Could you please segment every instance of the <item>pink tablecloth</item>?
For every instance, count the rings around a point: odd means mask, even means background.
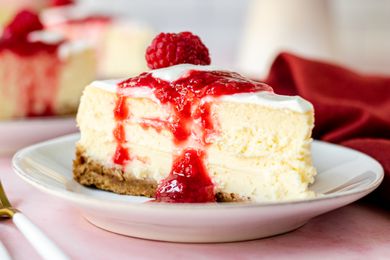
[[[42,193],[24,182],[12,171],[9,158],[0,158],[0,177],[10,200],[15,206],[21,210],[68,254],[74,259],[173,259],[177,258],[192,259],[256,259],[260,257],[284,259],[390,259],[390,212],[360,203],[356,203],[316,218],[301,228],[293,232],[265,239],[245,242],[218,244],[180,244],[151,241],[127,237],[107,232],[95,227],[82,218],[78,211],[65,203],[61,200]],[[0,238],[14,259],[40,259],[34,250],[18,231],[10,220],[0,222]]]

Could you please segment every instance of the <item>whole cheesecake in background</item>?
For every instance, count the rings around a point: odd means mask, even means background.
[[[95,56],[94,50],[82,42],[75,42],[66,40],[60,35],[45,30],[36,13],[24,9],[6,26],[0,39],[0,100],[1,106],[0,119],[5,119],[34,116],[62,115],[75,113],[79,103],[79,99],[86,84],[92,81],[96,77]]]
[[[198,37],[188,32],[178,34],[162,33],[156,37],[145,53],[148,64],[153,70],[125,80],[96,81],[87,86],[82,97],[77,117],[81,137],[76,146],[76,158],[74,162],[74,178],[82,184],[122,194],[141,195],[155,198],[161,202],[207,202],[252,201],[256,202],[296,200],[313,197],[314,193],[307,188],[313,182],[316,171],[312,165],[310,149],[312,128],[314,123],[313,108],[309,102],[297,96],[282,96],[274,93],[271,87],[261,82],[248,79],[234,72],[217,69],[211,66],[208,50]]]
[[[146,25],[125,17],[111,14],[103,10],[96,10],[92,6],[81,3],[77,4],[44,9],[41,15],[43,22],[49,30],[66,35],[67,38],[72,40],[81,39],[86,41],[96,48],[98,56],[98,73],[100,78],[119,77],[125,77],[131,75],[136,75],[146,70],[147,68],[144,56],[144,51],[151,40],[153,36],[152,29]]]

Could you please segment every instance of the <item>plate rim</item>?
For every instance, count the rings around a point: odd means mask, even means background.
[[[18,162],[24,158],[23,155],[28,154],[38,148],[57,143],[73,140],[79,137],[80,133],[73,133],[38,143],[24,148],[15,153],[12,159],[12,168],[21,179],[40,190],[44,192],[77,204],[96,205],[101,207],[103,206],[124,208],[123,207],[131,208],[135,207],[150,208],[179,209],[186,209],[191,208],[199,210],[202,209],[233,209],[283,206],[292,205],[297,205],[337,199],[339,198],[363,194],[360,198],[370,193],[380,185],[384,177],[384,170],[381,164],[374,158],[366,154],[351,148],[319,140],[313,140],[314,143],[329,145],[338,148],[346,149],[358,154],[360,156],[366,157],[374,163],[379,170],[375,172],[376,178],[371,184],[356,189],[344,191],[339,193],[321,196],[313,198],[278,202],[268,202],[256,203],[241,202],[219,203],[142,203],[122,201],[100,198],[86,194],[77,193],[70,190],[51,186],[39,181],[35,181],[22,169]]]

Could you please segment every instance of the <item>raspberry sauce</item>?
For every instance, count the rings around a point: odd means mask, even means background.
[[[171,82],[166,81],[153,77],[152,73],[143,73],[137,77],[134,77],[124,81],[119,84],[119,89],[134,87],[149,87],[153,89],[155,97],[160,100],[161,104],[171,104],[174,111],[174,120],[170,125],[170,129],[173,134],[175,143],[179,144],[187,140],[191,133],[191,124],[194,115],[193,113],[200,105],[200,113],[195,113],[195,115],[201,118],[205,128],[209,131],[213,130],[212,118],[210,116],[210,108],[207,108],[207,105],[200,104],[201,99],[207,96],[214,97],[239,93],[265,91],[272,91],[271,87],[263,83],[255,81],[249,80],[236,73],[221,71],[202,71],[191,70],[187,74],[175,81]]]
[[[170,82],[153,77],[152,73],[143,73],[136,77],[128,79],[118,84],[118,93],[122,93],[125,88],[148,87],[152,89],[155,96],[162,104],[171,109],[171,119],[164,122],[159,119],[144,119],[141,125],[145,128],[152,127],[160,132],[163,127],[172,133],[178,155],[174,160],[169,176],[159,184],[156,194],[156,200],[163,202],[211,202],[215,201],[214,187],[203,160],[207,156],[205,148],[212,143],[212,136],[217,134],[217,126],[212,114],[212,103],[206,97],[214,98],[224,95],[253,92],[266,91],[273,92],[272,88],[263,83],[246,79],[239,74],[225,71],[203,71],[191,70],[177,80]],[[123,147],[123,143],[117,139],[117,152]],[[117,109],[123,101],[118,97],[115,113],[118,113]],[[117,127],[123,123],[123,117],[119,118],[115,117],[117,121]],[[196,148],[189,145],[191,139],[196,144]],[[123,166],[123,160],[116,163]]]
[[[20,56],[26,57],[27,56],[32,56],[38,53],[49,53],[55,55],[56,55],[58,48],[61,43],[61,42],[54,44],[49,44],[42,42],[30,42],[25,39],[0,39],[0,52],[5,51],[9,51],[14,53]]]
[[[126,162],[130,160],[129,150],[123,146],[126,142],[126,135],[124,126],[124,122],[129,116],[129,111],[126,102],[126,97],[122,96],[123,95],[118,94],[118,98],[114,110],[114,115],[116,122],[116,126],[113,132],[114,137],[117,143],[116,150],[112,161],[116,164],[124,166]]]
[[[89,15],[91,16],[83,17],[84,18],[70,19],[68,20],[64,23],[71,24],[75,24],[84,25],[88,23],[91,24],[95,23],[98,24],[107,24],[111,22],[112,20],[112,18],[108,16],[104,15]]]
[[[208,174],[203,161],[204,153],[191,149],[186,149],[173,163],[172,169],[170,175],[160,183],[156,195],[157,201],[168,202],[183,203],[210,202],[215,201],[214,186]]]
[[[62,6],[72,5],[74,4],[74,0],[52,0],[49,2],[49,6],[53,7],[57,7]]]
[[[44,28],[37,14],[28,10],[20,10],[11,22],[5,26],[2,36],[0,39],[0,51],[7,50],[11,51],[19,55],[24,56],[28,56],[33,55],[40,52],[55,53],[57,49],[61,42],[54,44],[49,44],[42,42],[32,42],[28,40],[28,35],[33,32],[43,30]]]

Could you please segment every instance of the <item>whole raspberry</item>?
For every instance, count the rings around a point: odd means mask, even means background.
[[[37,14],[31,11],[27,10],[23,10],[18,13],[10,23],[4,28],[3,37],[5,39],[23,39],[27,37],[27,36],[30,32],[43,29],[43,26]]]
[[[147,48],[145,57],[149,68],[152,69],[167,67],[178,64],[188,63],[196,65],[209,65],[211,61],[209,56],[209,52],[206,46],[202,42],[198,36],[194,35],[190,32],[182,32],[180,33],[161,33],[155,37],[150,46]]]

